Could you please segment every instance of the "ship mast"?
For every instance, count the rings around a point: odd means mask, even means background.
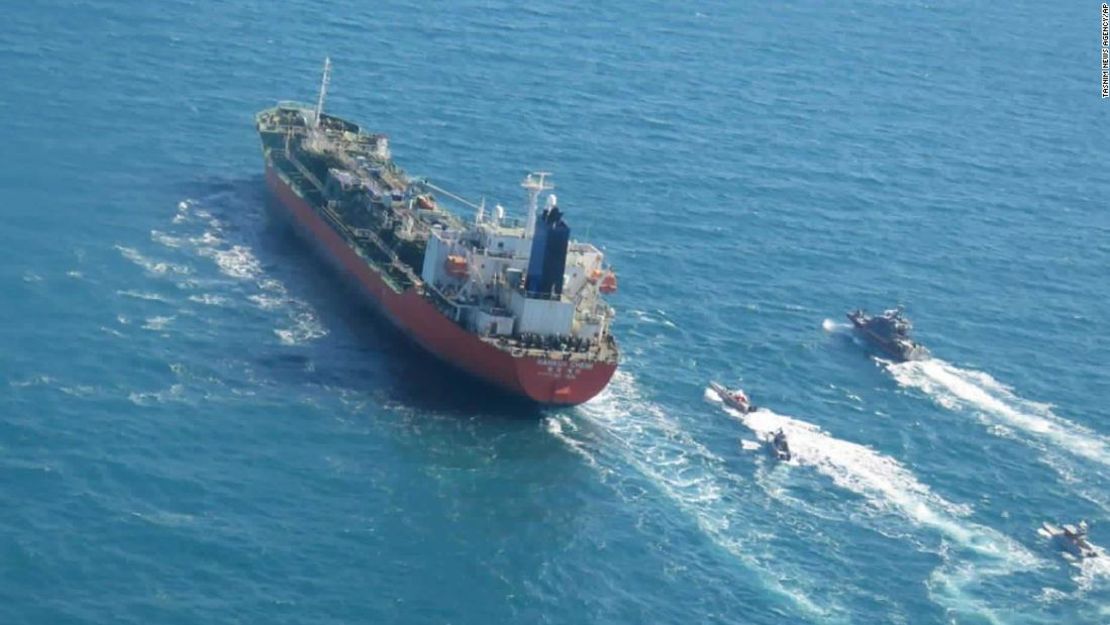
[[[536,214],[538,206],[538,198],[539,194],[546,190],[550,190],[554,188],[553,184],[546,181],[546,177],[550,175],[550,172],[535,172],[527,175],[521,186],[528,190],[528,216],[525,225],[525,238],[531,238],[534,234]]]
[[[326,57],[323,72],[322,80],[313,121],[314,127],[319,127],[321,117],[326,97],[327,89],[330,79],[331,68],[330,57]]]

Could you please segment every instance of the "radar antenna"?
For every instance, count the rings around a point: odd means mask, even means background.
[[[331,68],[330,57],[326,57],[323,71],[323,75],[313,121],[314,127],[319,127],[321,117],[326,97],[327,90],[330,80]]]
[[[534,233],[539,194],[546,190],[550,190],[554,189],[554,184],[546,181],[546,177],[552,174],[549,172],[536,172],[528,174],[520,186],[528,190],[528,215],[525,227],[525,238],[531,238]]]

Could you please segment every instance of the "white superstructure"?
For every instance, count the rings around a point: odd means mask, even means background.
[[[615,279],[604,263],[604,254],[591,244],[571,241],[568,246],[561,294],[556,297],[531,297],[526,294],[524,282],[528,268],[540,196],[554,188],[544,173],[529,175],[522,184],[529,192],[528,204],[530,219],[522,224],[506,220],[499,205],[489,218],[480,206],[475,221],[459,229],[433,227],[429,236],[421,276],[425,283],[458,306],[459,321],[471,321],[476,331],[489,335],[528,334],[594,340],[605,334],[614,312],[602,298],[602,291],[615,289]],[[555,208],[557,199],[549,192],[545,209]]]

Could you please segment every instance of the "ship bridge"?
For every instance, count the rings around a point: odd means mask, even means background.
[[[487,213],[484,204],[472,205],[477,212],[473,223],[461,228],[433,227],[430,232],[420,277],[429,287],[457,306],[459,319],[483,335],[524,337],[542,343],[554,337],[561,341],[588,346],[601,340],[607,333],[613,310],[603,301],[602,294],[615,289],[615,278],[604,262],[604,254],[591,244],[569,241],[570,228],[565,223],[554,194],[546,194],[544,210],[537,210],[541,195],[553,188],[546,179],[547,173],[527,177],[523,185],[529,192],[528,203],[530,222],[508,218],[500,204]]]

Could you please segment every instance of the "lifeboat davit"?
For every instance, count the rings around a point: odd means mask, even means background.
[[[445,262],[445,267],[448,274],[453,277],[460,278],[466,277],[468,273],[468,265],[466,260],[463,256],[457,255],[449,255]]]
[[[610,294],[616,292],[617,288],[617,277],[612,271],[608,271],[601,279],[599,286],[600,291],[605,294]]]

